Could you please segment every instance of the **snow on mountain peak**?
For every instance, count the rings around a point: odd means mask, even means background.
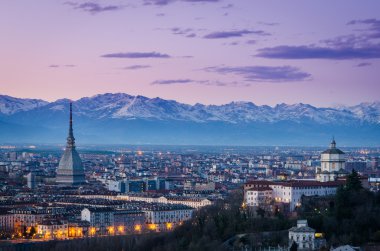
[[[231,123],[268,122],[291,121],[299,123],[306,120],[321,124],[336,124],[362,122],[380,124],[380,102],[364,103],[354,106],[342,106],[331,108],[318,108],[308,104],[298,103],[289,105],[284,103],[272,107],[267,105],[258,106],[251,102],[242,101],[238,102],[233,102],[222,105],[204,105],[198,103],[194,105],[183,104],[173,100],[166,100],[158,97],[154,98],[149,98],[142,96],[133,96],[123,93],[106,93],[82,98],[74,102],[74,112],[78,115],[95,119],[143,119],[174,120],[200,122],[208,122],[217,121]],[[0,113],[6,115],[10,115],[25,111],[33,112],[36,108],[43,109],[45,107],[56,112],[68,112],[64,105],[70,100],[64,99],[49,103],[41,100],[31,99],[19,99],[7,96],[0,96]]]
[[[22,111],[28,111],[45,105],[49,103],[48,102],[38,99],[27,99],[15,98],[10,96],[4,95],[0,95],[0,113],[7,114],[5,115],[9,115]]]

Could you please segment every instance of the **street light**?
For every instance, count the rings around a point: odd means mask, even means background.
[[[110,235],[113,235],[115,232],[115,230],[113,226],[110,226],[108,229]]]
[[[166,226],[167,230],[171,230],[173,227],[172,223],[168,222],[167,224],[166,222]]]
[[[136,224],[138,225],[135,225],[134,229],[136,232],[140,232],[142,228],[140,224]]]
[[[95,227],[91,227],[90,230],[90,235],[94,236],[96,232],[96,228]]]
[[[119,234],[120,233],[124,233],[124,226],[119,226],[118,229]]]

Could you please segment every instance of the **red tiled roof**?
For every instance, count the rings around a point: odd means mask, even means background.
[[[344,180],[331,181],[327,182],[321,182],[313,180],[293,180],[277,182],[277,181],[257,180],[253,181],[249,181],[244,185],[253,185],[257,187],[257,186],[262,185],[260,186],[279,185],[289,187],[335,187],[346,184]]]
[[[244,184],[247,185],[270,185],[276,182],[265,180],[251,180],[253,181],[249,181]]]
[[[319,186],[328,187],[336,187],[345,184],[345,181],[332,181],[324,182],[305,180],[292,180],[288,182],[282,182],[285,184],[283,184],[284,186],[293,187],[321,187]]]
[[[272,188],[268,187],[256,187],[248,189],[250,191],[269,191],[274,190]]]

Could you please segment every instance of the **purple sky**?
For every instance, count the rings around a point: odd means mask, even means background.
[[[264,0],[116,0],[98,1],[6,0],[1,2],[0,20],[1,41],[0,46],[0,93],[18,97],[40,98],[51,101],[61,98],[78,98],[108,92],[123,92],[134,95],[172,99],[186,103],[220,104],[235,101],[251,101],[257,104],[298,103],[308,103],[318,106],[347,105],[380,100],[380,1],[330,0],[306,1],[302,0],[280,1]]]

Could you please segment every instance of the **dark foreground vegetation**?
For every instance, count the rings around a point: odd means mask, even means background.
[[[299,211],[301,217],[308,219],[309,225],[318,231],[324,233],[329,244],[335,246],[342,244],[349,244],[357,246],[370,242],[380,242],[380,192],[374,193],[363,188],[359,178],[357,172],[353,171],[348,177],[347,183],[344,187],[340,187],[334,197],[326,199],[308,199],[307,203],[303,203],[303,207]]]
[[[241,190],[232,193],[227,200],[218,202],[214,205],[198,211],[193,219],[169,233],[156,233],[133,236],[121,236],[63,241],[54,241],[42,243],[16,245],[0,248],[1,251],[38,251],[75,251],[80,250],[103,251],[152,250],[156,251],[203,250],[227,250],[232,247],[238,248],[243,245],[258,246],[268,246],[287,245],[287,229],[294,226],[297,218],[288,218],[279,213],[272,217],[249,217],[241,211],[241,204],[243,197]],[[353,172],[349,177],[346,185],[339,190],[335,197],[327,198],[305,198],[302,208],[298,210],[299,218],[308,219],[310,226],[325,234],[328,244],[336,246],[344,244],[361,245],[370,242],[380,242],[380,194],[372,193],[362,188],[357,172]],[[235,238],[238,234],[250,233],[243,238]]]

